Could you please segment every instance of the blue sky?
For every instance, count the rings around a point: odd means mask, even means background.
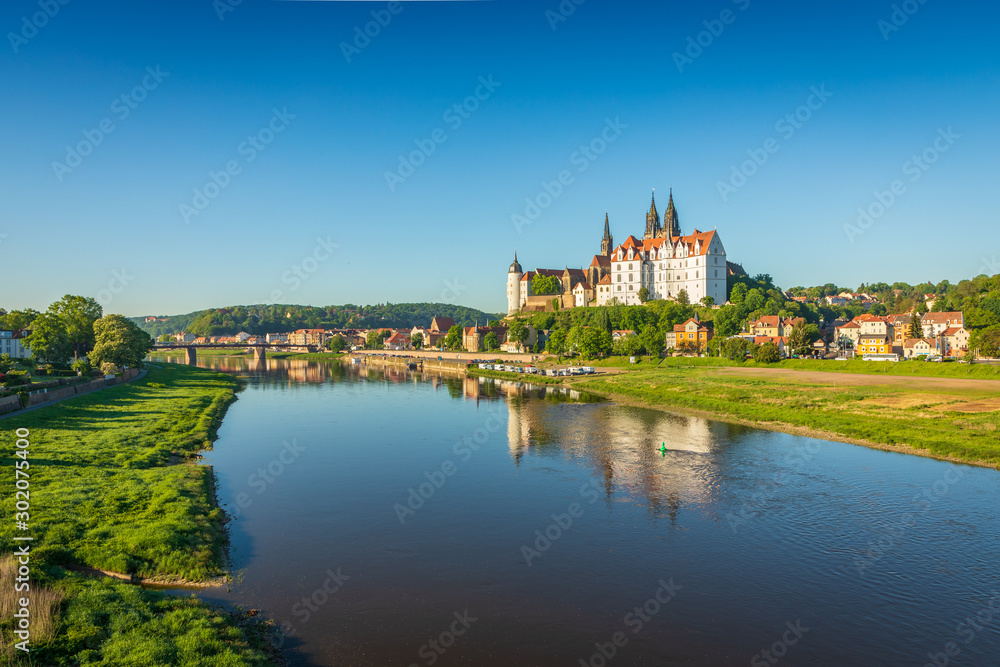
[[[10,0],[0,10],[0,89],[5,92],[0,140],[0,264],[3,268],[0,307],[44,307],[67,292],[95,296],[109,313],[166,314],[224,305],[272,302],[315,304],[447,301],[498,312],[505,308],[505,276],[515,248],[524,267],[585,267],[598,249],[606,211],[617,241],[641,233],[652,187],[663,209],[672,186],[683,230],[718,228],[731,259],[783,286],[962,279],[994,267],[1000,248],[995,201],[995,157],[1000,149],[997,6],[984,2],[859,2],[819,3],[716,0],[708,3],[563,1],[509,2],[299,2],[212,0],[101,3]],[[532,199],[543,205],[530,224],[514,224]],[[544,186],[563,173],[566,183],[549,202]],[[858,226],[859,207],[873,215]]]

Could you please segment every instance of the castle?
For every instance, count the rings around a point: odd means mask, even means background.
[[[615,246],[606,214],[600,254],[594,256],[587,269],[540,269],[524,272],[515,255],[507,276],[508,315],[523,311],[540,311],[552,308],[553,299],[557,300],[560,308],[603,306],[613,301],[631,306],[641,304],[640,291],[645,301],[657,299],[675,300],[683,290],[692,304],[710,296],[717,305],[727,301],[727,277],[730,273],[742,275],[743,269],[737,265],[728,263],[725,249],[717,231],[702,232],[696,229],[690,235],[682,235],[678,215],[671,192],[668,205],[662,220],[657,210],[654,191],[650,208],[646,215],[645,231],[642,240],[630,235],[621,245]],[[531,283],[536,275],[557,277],[560,284],[560,293],[535,295]]]

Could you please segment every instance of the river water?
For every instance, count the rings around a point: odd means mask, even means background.
[[[231,515],[231,554],[240,579],[229,588],[199,593],[205,600],[257,609],[286,627],[292,665],[408,666],[751,665],[1000,665],[1000,473],[983,469],[619,405],[561,391],[492,381],[321,362],[268,360],[265,368],[239,358],[204,358],[199,364],[247,376],[250,384],[229,411],[206,461],[216,470],[220,501]]]

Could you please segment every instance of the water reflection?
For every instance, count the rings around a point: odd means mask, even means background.
[[[294,631],[295,665],[426,665],[419,651],[453,614],[467,608],[480,620],[435,665],[578,665],[623,627],[624,615],[649,598],[662,579],[673,578],[681,592],[608,665],[744,665],[781,638],[787,623],[800,620],[811,630],[780,660],[780,665],[921,665],[945,646],[959,622],[1000,588],[1000,478],[994,470],[968,468],[932,505],[915,507],[913,500],[960,466],[603,402],[570,390],[391,366],[274,358],[254,367],[252,360],[204,357],[198,364],[246,376],[248,387],[226,417],[209,460],[217,472],[220,502],[231,509],[243,493],[249,499],[230,529],[234,563],[246,576],[229,591],[206,591],[205,599],[256,608]],[[1000,623],[992,623],[962,648],[963,665],[993,665],[1000,654]],[[575,502],[584,510],[540,558],[527,565],[522,550]],[[295,614],[296,606],[340,566],[352,578],[305,623]],[[256,481],[291,438],[305,450],[262,490]],[[479,432],[492,418],[501,423],[469,457],[457,456],[454,445]],[[404,522],[394,507],[409,502],[411,491],[429,483],[433,487]],[[598,494],[592,505],[580,493],[596,482]],[[447,462],[457,469],[451,477],[434,477]]]

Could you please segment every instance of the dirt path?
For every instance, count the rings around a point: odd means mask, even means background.
[[[945,390],[966,390],[987,391],[1000,393],[1000,381],[992,380],[886,375],[875,375],[782,369],[729,367],[716,367],[714,371],[723,375],[754,377],[829,385],[835,382],[839,385],[870,386],[906,386],[912,389]]]

